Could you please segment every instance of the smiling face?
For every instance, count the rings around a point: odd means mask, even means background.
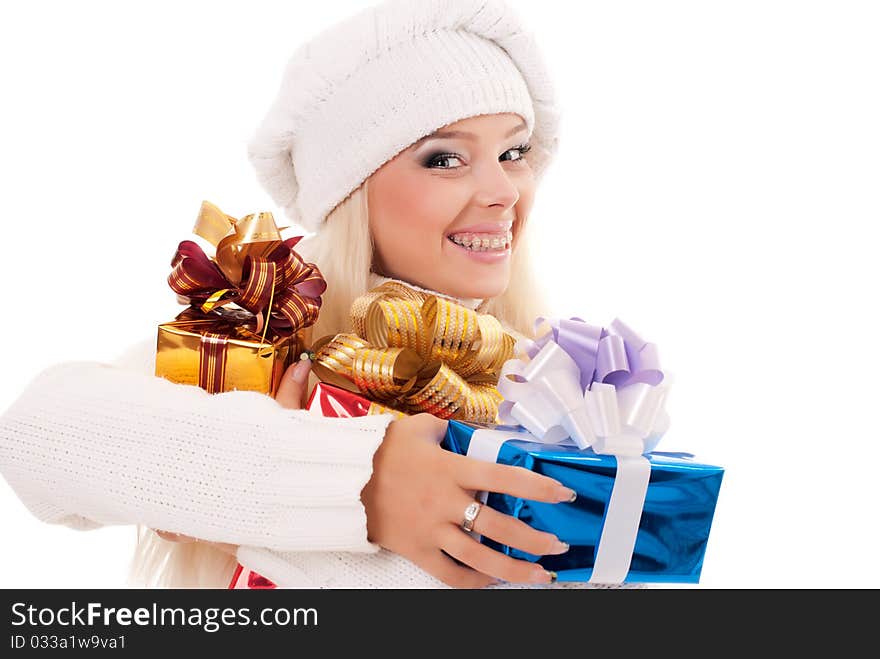
[[[374,244],[374,272],[458,298],[489,298],[502,294],[507,287],[510,275],[511,251],[532,206],[536,184],[531,167],[523,156],[527,151],[528,128],[518,114],[505,113],[471,117],[446,126],[413,144],[386,163],[370,177],[368,188],[371,233]]]

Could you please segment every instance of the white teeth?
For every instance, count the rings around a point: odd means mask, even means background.
[[[512,239],[512,231],[507,231],[506,235],[502,236],[495,234],[484,235],[468,234],[458,234],[450,235],[449,239],[459,245],[474,251],[497,251],[503,249],[509,249]]]

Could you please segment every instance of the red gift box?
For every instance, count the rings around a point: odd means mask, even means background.
[[[405,413],[399,411],[369,400],[362,396],[339,387],[322,382],[318,382],[312,390],[307,405],[309,411],[320,416],[345,418],[365,416],[371,414],[378,414],[389,413],[399,417],[405,417]]]
[[[247,569],[240,564],[238,564],[228,588],[229,589],[271,589],[276,588],[275,584],[269,580],[255,572]]]

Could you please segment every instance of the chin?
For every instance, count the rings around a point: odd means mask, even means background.
[[[505,277],[503,281],[495,282],[488,281],[474,282],[462,282],[456,286],[451,286],[448,294],[460,298],[472,298],[487,299],[496,297],[502,294],[507,288],[509,280]]]

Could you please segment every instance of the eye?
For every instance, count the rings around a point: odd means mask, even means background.
[[[454,160],[460,163],[462,162],[460,157],[453,153],[438,153],[430,156],[425,161],[424,166],[429,168],[446,169],[456,169],[457,167],[444,164]],[[523,144],[507,151],[499,158],[503,161],[507,161],[516,162],[522,160],[524,156],[532,147],[528,144]],[[506,154],[517,153],[516,157],[510,158],[505,158]]]
[[[459,156],[449,153],[440,153],[431,156],[426,160],[425,166],[430,168],[449,169],[454,169],[454,167],[450,167],[439,163],[444,163],[450,160],[457,160],[461,162]]]
[[[523,144],[513,148],[502,154],[502,156],[511,153],[518,153],[518,157],[509,160],[515,162],[523,159],[526,153],[531,150],[531,145],[527,144]]]

